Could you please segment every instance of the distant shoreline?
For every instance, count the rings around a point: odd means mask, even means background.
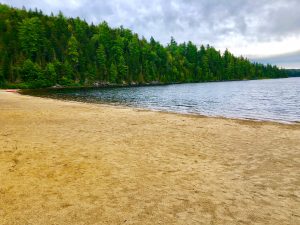
[[[15,85],[19,85],[18,83],[0,87],[0,91],[2,89],[15,89],[27,91],[33,90],[37,90],[58,89],[74,89],[89,88],[93,89],[94,88],[114,88],[131,87],[135,87],[156,86],[164,86],[178,84],[188,84],[209,83],[230,82],[247,81],[266,80],[283,79],[292,78],[296,78],[293,76],[290,77],[269,78],[266,78],[268,77],[257,79],[247,79],[237,80],[219,80],[213,81],[193,82],[178,82],[162,83],[158,82],[150,83],[122,84],[102,83],[101,83],[97,85],[76,85],[72,86],[56,85],[50,87],[38,88],[24,88],[20,87],[14,88],[10,88],[10,87]]]

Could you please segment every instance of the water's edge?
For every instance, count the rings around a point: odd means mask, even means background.
[[[119,106],[124,106],[155,111],[168,112],[190,115],[196,115],[212,117],[217,117],[258,121],[269,121],[292,124],[300,122],[300,79],[294,78],[286,79],[246,81],[202,83],[175,84],[148,86],[116,87],[86,88],[35,89],[36,90],[20,90],[21,94],[82,102],[110,105]]]
[[[251,118],[233,117],[225,116],[217,115],[219,116],[202,114],[197,113],[179,112],[164,110],[152,109],[144,107],[144,108],[136,106],[126,105],[119,103],[98,102],[96,101],[86,101],[81,99],[69,98],[63,98],[55,96],[38,95],[38,94],[30,92],[29,93],[27,88],[25,92],[24,89],[20,89],[16,91],[18,94],[28,96],[46,99],[56,100],[66,102],[73,102],[78,103],[89,104],[100,105],[105,107],[122,108],[133,109],[139,111],[145,111],[161,113],[180,115],[185,116],[189,116],[201,118],[210,118],[221,119],[237,121],[248,122],[246,121],[262,124],[275,124],[291,126],[298,126],[300,125],[300,121],[291,122],[287,121],[270,120],[266,120]]]

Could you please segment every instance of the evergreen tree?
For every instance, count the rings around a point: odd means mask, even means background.
[[[28,59],[24,61],[21,71],[22,80],[26,81],[24,82],[28,81],[30,82],[39,80],[43,75],[41,68],[35,63],[34,63],[29,59]]]
[[[42,47],[44,42],[45,37],[44,36],[44,31],[43,26],[39,18],[35,17],[31,18],[27,18],[23,20],[19,28],[19,38],[21,46],[26,55],[30,58],[34,60],[36,59],[38,53],[42,51]]]
[[[79,53],[78,48],[79,50],[79,45],[77,40],[75,36],[72,35],[68,42],[68,60],[70,61],[72,65],[74,70],[76,70],[79,62]]]
[[[110,80],[108,80],[112,83],[116,83],[117,78],[118,74],[117,68],[115,64],[113,63],[112,62],[110,69],[110,78],[109,76]]]
[[[0,3],[0,80],[2,87],[6,83],[26,83],[25,85],[31,87],[42,87],[56,84],[67,85],[84,84],[91,85],[96,82],[126,83],[163,82],[161,83],[195,82],[252,79],[288,77],[286,71],[275,66],[252,63],[246,58],[234,56],[227,50],[222,54],[211,46],[201,45],[199,49],[193,42],[178,44],[173,37],[168,45],[164,46],[151,37],[149,42],[144,38],[140,38],[130,30],[122,27],[118,28],[111,28],[105,21],[98,25],[88,24],[79,18],[66,18],[61,12],[56,16],[46,16],[37,10],[19,10]]]
[[[48,63],[45,70],[45,74],[46,78],[49,82],[49,83],[53,84],[53,85],[57,83],[57,75],[54,64],[53,63],[49,63],[49,65]]]
[[[128,68],[125,62],[125,60],[123,56],[121,55],[118,60],[118,66],[117,64],[118,72],[119,72],[118,75],[117,81],[120,83],[124,81],[125,81],[126,75],[127,77]]]
[[[140,59],[139,44],[138,37],[136,36],[134,36],[130,42],[128,47],[129,49],[129,57],[130,61],[129,66],[129,74],[131,75],[129,79],[130,81],[132,80],[136,81],[139,80],[138,77],[140,74]]]
[[[101,43],[101,46],[100,44],[97,50],[97,57],[99,69],[99,78],[97,79],[101,80],[105,80],[107,79],[106,74],[106,56],[104,47]]]

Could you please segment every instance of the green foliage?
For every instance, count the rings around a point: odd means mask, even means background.
[[[29,84],[25,83],[6,83],[1,87],[9,89],[29,89],[33,87]]]
[[[22,50],[23,50],[28,57],[34,59],[37,55],[37,53],[42,51],[42,49],[44,41],[44,31],[43,26],[39,18],[35,17],[31,18],[26,18],[21,22],[19,28],[19,38]]]
[[[79,51],[78,53],[79,46],[78,42],[75,36],[72,35],[68,42],[68,50],[67,55],[68,53],[68,58],[75,69],[79,62]]]
[[[73,82],[74,84],[74,75],[72,67],[68,61],[65,61],[65,63],[61,65],[61,75],[62,75],[59,80],[59,84],[68,86],[72,84]]]
[[[112,83],[116,83],[118,73],[116,65],[113,63],[112,62],[110,69],[110,80],[108,80]]]
[[[5,81],[4,77],[3,72],[4,71],[0,70],[0,87],[4,85]]]
[[[33,88],[46,87],[50,86],[52,84],[50,80],[46,77],[45,78],[45,74],[37,63],[33,63],[30,59],[26,59],[28,60],[25,60],[22,66],[20,73],[21,73],[22,81],[26,82],[25,83],[25,86],[28,87]]]
[[[34,63],[29,59],[27,59],[23,64],[22,68],[21,69],[21,76],[23,81],[26,82],[32,82],[41,79],[43,79],[43,74],[41,68],[35,63]]]
[[[100,45],[99,46],[97,50],[97,60],[99,68],[99,79],[105,80],[106,78],[106,55],[104,46],[102,44]]]
[[[45,69],[45,74],[46,78],[50,83],[54,85],[56,82],[57,84],[57,75],[54,64],[53,63],[49,63],[49,65],[48,63]]]
[[[242,57],[235,57],[227,50],[222,54],[211,46],[203,46],[199,48],[191,42],[179,44],[173,37],[167,46],[163,46],[152,38],[148,41],[144,38],[140,38],[129,29],[119,28],[110,28],[106,22],[102,22],[97,26],[88,24],[78,18],[66,18],[61,12],[56,16],[45,16],[40,12],[14,9],[0,3],[0,85],[13,85],[25,88],[52,86],[56,84],[72,86],[106,82],[115,83],[161,83],[198,82],[287,77],[287,72],[274,66],[253,63]]]
[[[118,59],[118,64],[117,66],[119,74],[118,75],[117,79],[118,83],[122,83],[121,82],[126,80],[126,76],[128,71],[128,68],[125,62],[125,60],[123,56],[121,55]]]
[[[300,69],[286,69],[285,72],[289,77],[300,77]]]

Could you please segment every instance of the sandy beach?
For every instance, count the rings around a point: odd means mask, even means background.
[[[245,224],[300,225],[300,125],[291,125],[267,122],[260,122],[201,117],[157,112],[120,107],[45,99],[0,91],[0,225],[60,225],[141,224],[145,225],[168,224],[185,224],[221,225]]]

